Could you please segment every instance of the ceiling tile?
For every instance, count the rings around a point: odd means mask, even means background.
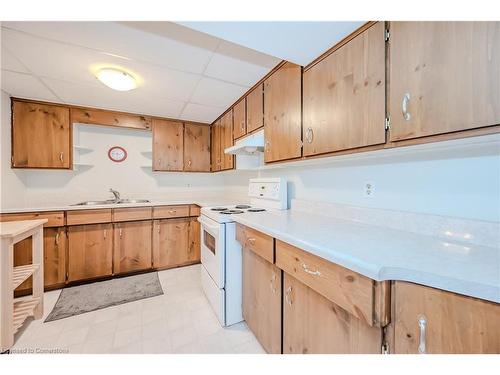
[[[187,120],[203,122],[211,123],[227,108],[221,107],[216,107],[200,105],[198,104],[188,103],[182,112],[180,119]]]
[[[171,100],[158,97],[150,97],[146,98],[138,91],[121,92],[112,90],[100,84],[91,85],[87,84],[79,84],[48,78],[41,78],[59,97],[67,103],[78,105],[101,108],[159,116],[170,117],[178,117],[186,102],[181,101]]]
[[[19,60],[12,55],[6,48],[2,48],[1,53],[1,69],[6,70],[12,71],[16,72],[29,73],[27,69],[21,64]]]
[[[224,82],[209,78],[204,77],[200,81],[193,94],[191,102],[208,106],[223,107],[227,108],[229,106],[248,90],[248,87]]]
[[[200,39],[207,42],[208,38],[202,39],[188,35],[200,32],[181,26],[183,33],[179,33],[179,28],[172,27],[170,31],[167,26],[162,32],[155,32],[145,31],[139,27],[130,27],[130,25],[113,22],[2,22],[3,26],[74,45],[84,46],[125,57],[153,63],[188,72],[199,73],[203,71],[218,43],[217,38],[210,38],[211,42],[200,43]],[[197,41],[196,45],[191,45],[188,41]]]
[[[2,70],[1,73],[1,88],[6,92],[12,96],[17,97],[41,100],[50,101],[59,101],[60,99],[55,96],[48,88],[41,83],[39,79],[29,74],[19,73]]]

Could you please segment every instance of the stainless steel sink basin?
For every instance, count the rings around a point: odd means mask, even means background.
[[[118,204],[125,204],[144,203],[148,203],[151,201],[144,199],[122,199],[118,200],[114,200],[94,201],[86,201],[75,204],[72,206],[89,206],[97,205]]]

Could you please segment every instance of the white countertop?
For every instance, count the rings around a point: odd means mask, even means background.
[[[10,238],[15,237],[21,234],[29,231],[38,227],[40,227],[48,221],[47,219],[35,219],[37,220],[32,220],[16,221],[0,223],[0,238]]]
[[[376,281],[393,280],[407,281],[500,303],[500,247],[488,247],[393,229],[294,210],[287,210],[233,215],[235,221],[250,227],[366,276]]]

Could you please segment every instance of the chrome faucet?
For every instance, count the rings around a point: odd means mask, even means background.
[[[121,197],[120,199],[120,193],[117,191],[111,188],[109,190],[114,196],[115,203],[116,202],[120,201]]]

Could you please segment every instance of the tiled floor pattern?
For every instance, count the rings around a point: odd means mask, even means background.
[[[107,308],[47,323],[42,323],[52,309],[61,291],[46,292],[44,296],[44,316],[42,320],[30,320],[18,334],[12,352],[30,349],[35,351],[57,349],[73,353],[265,353],[244,322],[225,328],[220,326],[203,293],[200,283],[200,265],[197,265],[158,272],[164,295]]]

